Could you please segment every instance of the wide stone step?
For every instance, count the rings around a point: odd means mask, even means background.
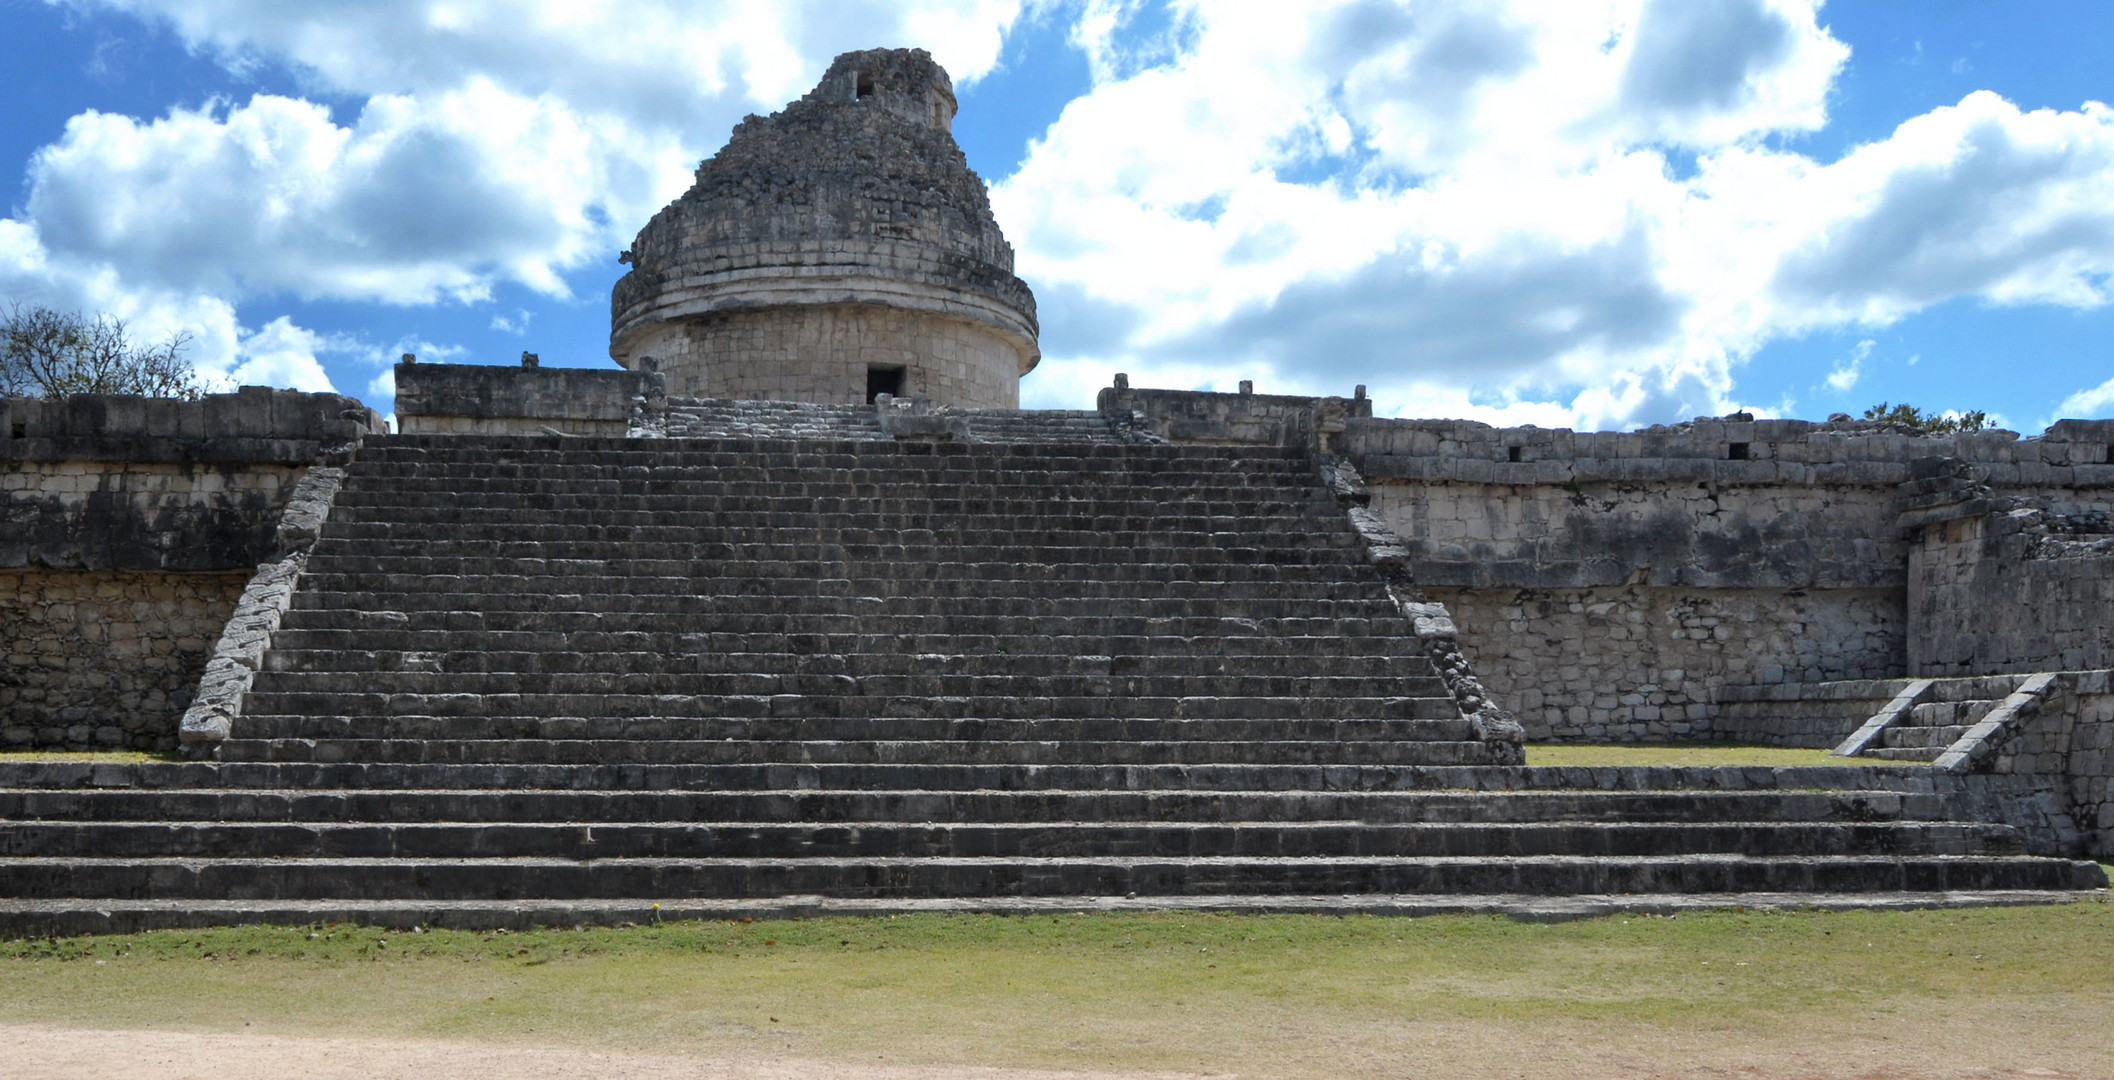
[[[1969,729],[1967,725],[1933,726],[1889,726],[1882,733],[1883,747],[1894,748],[1932,748],[1942,750],[1951,746]]]
[[[1954,728],[1962,730],[1978,722],[2002,703],[1995,700],[1951,701],[1928,702],[1914,706],[1904,724],[1897,724],[1889,731],[1903,727]]]
[[[1059,653],[909,654],[896,653],[724,652],[709,649],[698,635],[672,635],[652,649],[593,651],[572,648],[561,633],[537,635],[538,649],[521,648],[527,635],[471,630],[384,633],[403,638],[405,648],[378,650],[353,648],[352,631],[289,630],[282,633],[265,657],[265,670],[315,672],[434,670],[454,672],[558,672],[650,673],[668,670],[675,655],[686,674],[786,674],[864,676],[981,676],[1344,677],[1392,680],[1393,693],[1403,696],[1443,696],[1443,686],[1435,681],[1410,685],[1402,679],[1435,679],[1430,661],[1422,655],[1336,655],[1326,652],[1297,656],[1164,655]]]
[[[1373,793],[1400,792],[1557,792],[1587,794],[1844,793],[1910,799],[1944,799],[1947,779],[1919,765],[1709,766],[1534,766],[1479,763],[1467,766],[1246,764],[1150,765],[1118,764],[1048,765],[925,763],[598,764],[219,762],[100,762],[0,759],[0,788],[147,790],[258,788],[327,790],[392,788],[426,790],[500,789],[568,792],[826,790],[891,791]]]
[[[268,670],[258,675],[258,692],[353,694],[378,691],[394,694],[507,696],[650,695],[769,697],[784,695],[842,696],[887,699],[910,697],[985,699],[1050,699],[1053,709],[1067,699],[1095,702],[1125,700],[1207,702],[1211,709],[1230,699],[1284,702],[1293,699],[1351,703],[1383,698],[1446,696],[1436,677],[1408,690],[1394,677],[1078,675],[1006,675],[766,673],[682,672],[680,657],[670,657],[663,670],[644,672],[496,672],[428,670],[426,665],[347,671]],[[1098,715],[1065,711],[1056,715]]]
[[[643,652],[726,655],[728,663],[756,661],[751,670],[768,670],[772,657],[800,657],[817,664],[885,664],[859,670],[894,671],[906,664],[942,667],[989,661],[1040,665],[1068,658],[1113,671],[1137,670],[1146,665],[1225,663],[1239,670],[1249,662],[1314,659],[1336,661],[1398,660],[1421,672],[1422,649],[1395,652],[1406,643],[1399,637],[1259,636],[1242,633],[1221,636],[1135,635],[970,635],[927,650],[898,635],[862,634],[802,635],[788,647],[783,630],[753,635],[698,631],[696,620],[679,615],[569,611],[403,611],[383,615],[372,609],[345,611],[296,609],[273,637],[273,649],[441,652],[466,640],[494,653],[521,654],[566,650],[587,654]],[[771,645],[743,644],[750,636]]]
[[[917,583],[900,584],[898,595],[836,595],[823,592],[830,585],[771,581],[698,583],[715,591],[683,594],[666,585],[661,592],[641,593],[592,587],[527,595],[457,578],[435,583],[436,590],[321,590],[296,592],[291,610],[306,613],[302,618],[336,621],[338,625],[379,627],[424,612],[488,615],[512,612],[539,612],[554,621],[620,615],[649,619],[713,614],[752,615],[746,606],[773,600],[803,604],[800,617],[928,619],[961,613],[986,618],[1116,618],[1153,621],[1141,631],[1115,636],[1168,638],[1167,619],[1213,619],[1212,628],[1228,638],[1287,637],[1285,626],[1347,618],[1392,620],[1390,632],[1408,625],[1390,599],[1322,596],[1282,599],[1245,595],[1265,591],[1263,586],[1221,586],[1228,595],[1214,597],[1201,589],[1155,601],[1104,595],[1070,595],[1066,586],[1050,586],[1048,598],[996,597],[983,600],[947,594],[973,592],[974,582],[917,595]],[[1038,635],[1047,638],[1073,636],[1061,628]],[[546,629],[541,625],[493,628],[497,629]],[[697,629],[677,622],[667,629]]]
[[[575,631],[582,649],[601,651],[623,648],[627,634],[667,632],[658,628],[675,624],[711,648],[745,652],[778,652],[813,645],[818,652],[968,653],[1047,653],[1055,639],[1085,639],[1092,655],[1114,655],[1122,641],[1192,640],[1222,629],[1230,633],[1311,641],[1335,637],[1353,651],[1419,653],[1406,620],[1394,612],[1322,617],[1173,616],[1117,615],[1104,617],[935,615],[843,612],[773,612],[761,599],[753,599],[741,609],[673,596],[651,606],[637,596],[611,596],[599,631]],[[347,645],[368,650],[403,648],[395,634],[421,612],[434,616],[428,623],[446,624],[458,617],[533,611],[533,597],[493,594],[487,604],[462,595],[407,594],[375,598],[375,606],[353,609],[294,606],[283,618],[288,630],[340,630],[355,633]],[[546,602],[571,609],[597,598],[574,595],[548,598]],[[1149,643],[1134,652],[1150,657],[1157,649]]]
[[[339,573],[328,567],[303,580],[318,587],[302,610],[330,610],[323,601],[342,598],[343,604],[394,602],[415,591],[412,581],[427,583],[421,595],[459,601],[470,611],[495,593],[518,596],[520,589],[547,583],[548,603],[644,602],[642,597],[670,598],[689,610],[743,612],[745,604],[769,603],[785,614],[848,615],[904,618],[971,617],[1287,619],[1300,618],[1386,617],[1400,612],[1391,600],[1340,587],[1293,587],[1282,597],[1271,587],[1190,587],[1185,595],[1148,596],[1116,594],[1116,589],[1095,590],[1103,595],[1067,595],[1067,589],[1042,583],[1042,596],[1031,595],[1033,582],[999,582],[996,595],[974,596],[978,582],[966,581],[926,592],[924,582],[897,582],[889,592],[861,593],[843,579],[747,579],[710,576],[604,575],[538,579],[529,575],[383,575]],[[376,609],[344,606],[350,614]],[[684,581],[693,583],[692,591],[678,591]]]
[[[555,598],[586,596],[620,601],[631,595],[680,597],[682,583],[707,586],[716,581],[745,582],[748,594],[769,595],[786,580],[815,581],[814,593],[846,589],[848,583],[868,578],[872,569],[815,561],[759,560],[742,567],[716,567],[707,573],[645,576],[601,573],[565,575],[485,574],[472,579],[459,575],[417,574],[331,574],[326,566],[313,573],[317,591],[395,595],[436,592],[446,595],[487,595],[496,591],[534,587]],[[1327,568],[1320,564],[1229,564],[1214,567],[1192,566],[1177,572],[1175,563],[1140,563],[1099,566],[1059,563],[985,563],[925,563],[903,574],[893,589],[869,598],[877,603],[891,595],[919,595],[928,582],[1041,582],[1051,595],[1067,595],[1072,582],[1085,583],[1079,595],[1121,597],[1142,595],[1152,584],[1223,583],[1228,597],[1263,600],[1278,583],[1361,579],[1349,566]],[[1375,591],[1369,601],[1377,607],[1386,606],[1377,579],[1367,578]],[[798,596],[799,585],[785,590]]]
[[[1074,573],[1072,567],[1015,563],[1004,567],[938,563],[887,581],[872,577],[833,576],[816,564],[775,560],[765,564],[712,568],[706,572],[675,576],[695,582],[701,603],[718,597],[747,595],[826,596],[871,609],[896,601],[985,599],[997,603],[1048,603],[1096,600],[1112,605],[1147,604],[1153,601],[1209,601],[1232,605],[1268,602],[1314,601],[1381,603],[1373,581],[1316,567],[1219,567],[1207,576],[1164,578],[1131,568],[1113,568],[1106,577]],[[572,592],[550,591],[552,614],[584,609],[559,605],[565,598],[613,602],[628,599],[622,588],[613,588],[606,574],[584,575]],[[401,590],[328,590],[318,585],[295,594],[312,598],[304,606],[312,608],[325,600],[348,604],[402,596]],[[483,581],[463,583],[458,576],[451,593],[490,597]],[[653,596],[678,596],[659,591]]]
[[[1907,762],[1935,762],[1948,748],[1944,746],[1910,747],[1882,747],[1867,748],[1864,755],[1884,760]]]
[[[2023,852],[2021,837],[2009,827],[1974,823],[1530,823],[1526,824],[1210,823],[1126,822],[772,824],[704,821],[594,823],[277,824],[205,822],[21,822],[0,831],[0,858],[409,859],[554,858],[576,860],[628,859],[973,858],[1399,858],[1565,856],[1629,857],[1722,854],[1752,856],[2012,855]]]
[[[369,505],[362,501],[335,506],[325,539],[369,539],[369,533],[394,523],[393,535],[415,539],[507,539],[506,525],[593,541],[649,529],[707,531],[736,528],[751,533],[774,532],[791,536],[832,537],[865,530],[877,540],[920,529],[952,537],[1026,537],[1035,532],[1113,532],[1089,523],[1125,516],[1144,517],[1151,523],[1127,529],[1135,535],[1161,531],[1266,536],[1275,528],[1315,537],[1350,535],[1327,515],[1334,506],[1254,498],[1220,501],[1191,496],[1169,504],[1140,500],[1110,506],[1065,504],[1049,494],[1000,503],[979,502],[965,506],[893,500],[876,495],[867,498],[822,496],[792,499],[696,499],[692,506],[633,507],[623,498],[604,499],[599,507],[583,497],[578,507],[509,500],[507,505],[452,502],[447,494],[437,492],[416,504]],[[1005,520],[970,529],[962,521],[969,515]],[[746,519],[730,524],[730,514]]]
[[[1060,469],[1257,469],[1305,465],[1305,453],[1297,448],[1230,446],[1148,445],[1125,443],[1085,446],[982,446],[971,443],[927,444],[753,437],[570,440],[565,444],[487,436],[472,441],[450,436],[451,445],[441,442],[409,443],[401,436],[365,439],[358,466],[377,470],[407,464],[428,467],[502,468],[511,466],[632,467],[720,467],[754,462],[784,469],[816,464],[841,469],[847,460],[869,468],[902,466],[941,469],[992,467],[1029,462]]]
[[[1428,720],[1451,699],[1412,697],[1330,698],[1290,697],[966,697],[793,694],[760,695],[668,693],[494,694],[392,691],[381,676],[370,678],[366,692],[283,692],[261,684],[267,679],[299,677],[265,672],[245,701],[245,713],[256,715],[359,716],[529,716],[544,717],[833,718],[925,717],[996,720],[1027,720],[1068,718],[1314,720]]]
[[[15,898],[206,899],[226,898],[455,899],[675,898],[784,896],[881,897],[1429,893],[1603,894],[1608,893],[1913,891],[2101,888],[2107,879],[2094,863],[2034,858],[1970,856],[1870,857],[1709,855],[1644,857],[1584,857],[1074,858],[544,859],[90,859],[0,858],[0,894]]]
[[[954,537],[1010,537],[1033,533],[1058,546],[1089,547],[1120,537],[1163,546],[1215,536],[1262,534],[1272,525],[1310,530],[1314,521],[1308,513],[1287,511],[1258,520],[1238,521],[1226,517],[1166,514],[1120,516],[1047,512],[1035,523],[1011,515],[897,514],[830,515],[816,512],[721,510],[699,525],[516,524],[492,536],[468,536],[443,524],[411,525],[392,520],[362,520],[334,515],[324,533],[325,541],[376,556],[516,557],[525,553],[561,557],[664,556],[671,545],[690,546],[698,542],[700,528],[736,533],[762,529],[794,540],[871,543],[900,540],[905,531],[920,531]],[[1315,535],[1329,540],[1341,534],[1332,531]]]
[[[216,752],[221,761],[249,760],[339,762],[574,764],[994,764],[1052,766],[1069,764],[1464,765],[1500,763],[1503,750],[1485,742],[1432,740],[1331,743],[1312,741],[1170,741],[982,742],[939,740],[748,741],[602,740],[385,740],[288,738],[261,740],[236,737],[221,741]]]
[[[457,567],[443,572],[487,574],[509,572],[510,565],[523,565],[516,573],[557,576],[575,572],[627,576],[724,572],[713,564],[734,558],[771,562],[818,563],[825,576],[868,577],[889,566],[911,561],[948,566],[1075,566],[1085,568],[1148,566],[1355,566],[1353,538],[1274,534],[1275,544],[1256,542],[1254,537],[1209,538],[1163,544],[1144,541],[1125,547],[1110,539],[1095,546],[1059,546],[1025,534],[1017,540],[978,537],[974,543],[935,541],[920,543],[783,543],[767,530],[745,537],[722,531],[704,532],[679,558],[559,559],[427,559],[423,556],[376,558],[372,572],[421,573],[419,559]],[[331,559],[367,559],[341,543],[325,548],[320,554]],[[495,523],[488,528],[493,537],[503,536],[504,524]],[[1174,580],[1193,579],[1196,573],[1168,572]]]
[[[466,739],[637,739],[681,741],[746,740],[774,742],[879,740],[884,741],[1283,741],[1312,740],[1337,742],[1415,740],[1465,741],[1474,738],[1472,725],[1448,698],[1430,704],[1431,718],[1404,720],[1186,720],[1109,718],[1008,720],[913,717],[847,718],[702,718],[635,716],[604,718],[487,715],[441,716],[403,716],[243,715],[237,723],[237,733],[243,738]]]
[[[653,790],[244,788],[84,788],[70,786],[0,788],[0,817],[20,821],[189,821],[340,824],[352,822],[573,823],[669,821],[871,824],[875,823],[1288,822],[1434,823],[1438,824],[1828,822],[1949,821],[1955,812],[1948,801],[1934,794],[1885,791],[1579,791],[1571,790],[1435,791],[927,790]],[[301,779],[328,780],[315,766],[229,763],[225,773],[290,773]]]
[[[415,493],[432,487],[398,487],[397,481],[428,485],[438,481],[530,484],[560,480],[618,486],[624,494],[744,493],[775,494],[830,494],[868,488],[912,498],[1002,498],[1029,491],[1049,491],[1061,498],[1110,499],[1129,497],[1133,491],[1202,491],[1293,490],[1312,482],[1317,472],[1303,460],[1232,460],[1217,465],[1196,459],[1113,458],[1087,455],[997,452],[945,459],[826,452],[763,454],[713,453],[635,457],[619,455],[617,460],[543,459],[506,460],[504,454],[484,461],[381,462],[355,465],[347,474],[365,491],[403,490]],[[1119,481],[1116,490],[1080,489],[1080,483]]]

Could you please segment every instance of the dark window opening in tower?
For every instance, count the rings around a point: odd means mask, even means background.
[[[905,369],[901,367],[868,367],[867,376],[866,399],[870,404],[881,394],[901,397],[905,380]]]
[[[869,72],[859,72],[855,79],[855,98],[864,99],[873,96],[876,91],[874,76]]]

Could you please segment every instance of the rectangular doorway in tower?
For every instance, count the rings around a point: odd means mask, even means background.
[[[880,393],[895,396],[902,396],[905,379],[905,369],[900,366],[890,367],[872,366],[867,369],[866,401],[872,403]]]

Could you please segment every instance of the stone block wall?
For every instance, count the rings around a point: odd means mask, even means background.
[[[1727,685],[1717,692],[1715,738],[1732,741],[1814,749],[1836,748],[1912,683],[1907,679],[1855,679],[1840,681],[1807,683],[1789,682],[1761,685]]]
[[[381,418],[352,398],[248,387],[192,402],[87,394],[63,399],[0,399],[0,687],[0,745],[168,750],[213,644],[256,565],[270,556],[281,509],[312,462],[348,457],[364,435],[382,430]]]
[[[900,396],[924,395],[937,403],[968,408],[1017,408],[1023,361],[1018,345],[979,323],[924,311],[870,304],[846,303],[724,310],[659,325],[637,337],[630,356],[633,367],[648,361],[668,376],[668,393],[681,397],[756,399],[838,404],[866,403],[869,367],[900,368],[905,372]]]
[[[1244,392],[1235,394],[1130,388],[1126,377],[1119,375],[1116,386],[1099,391],[1097,410],[1137,437],[1153,440],[1208,445],[1252,444],[1307,447],[1324,454],[1335,454],[1348,422],[1371,417],[1371,402],[1360,393],[1352,398],[1273,395]]]
[[[211,644],[217,638],[249,576],[249,571],[182,573],[97,570],[0,569],[0,746],[173,750],[176,745],[176,722],[192,699]]]
[[[2100,670],[2075,675],[2069,712],[2069,737],[2065,775],[2068,781],[2072,814],[2084,835],[2088,852],[2103,859],[2114,856],[2114,671]]]
[[[2061,421],[2035,439],[2001,431],[1937,437],[1896,425],[1859,421],[1810,422],[1729,417],[1622,433],[1495,427],[1466,421],[1390,420],[1348,415],[1333,443],[1365,479],[1372,509],[1400,539],[1411,576],[1455,614],[1464,652],[1501,703],[1519,715],[1532,737],[1585,740],[1736,738],[1805,746],[1833,745],[1839,720],[1761,705],[1771,687],[1921,674],[1911,650],[1966,625],[2012,644],[2002,657],[1985,646],[1971,661],[1928,673],[1984,673],[2109,664],[2105,642],[2114,629],[2114,550],[2096,554],[2098,539],[2034,535],[1980,558],[1980,571],[1915,561],[1929,545],[1904,513],[1935,476],[2008,506],[2031,503],[2074,522],[2105,514],[2114,497],[2114,421]],[[1912,604],[1912,567],[1928,586]],[[1957,565],[1967,548],[1947,548]]]
[[[1834,723],[1790,724],[1726,713],[1720,701],[1730,687],[1886,677],[1902,670],[1903,612],[1898,589],[1801,590],[1612,586],[1599,588],[1505,589],[1425,587],[1430,597],[1447,605],[1461,631],[1461,646],[1480,678],[1521,722],[1530,739],[1586,742],[1732,739],[1798,746],[1833,746],[1844,734]]]
[[[1910,554],[1908,600],[1913,630],[1908,641],[1908,669],[1911,675],[1932,676],[2094,669],[2114,666],[2114,523],[2104,514],[2061,515],[2030,508],[1992,511],[1923,525]]]
[[[535,435],[556,432],[567,435],[622,437],[660,408],[665,397],[665,379],[655,372],[602,369],[417,363],[406,361],[395,366],[397,424],[403,434]]]

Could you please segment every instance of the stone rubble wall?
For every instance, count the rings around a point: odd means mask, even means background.
[[[58,399],[0,399],[0,657],[0,742],[14,746],[167,750],[176,746],[178,719],[190,704],[208,655],[257,564],[273,553],[280,514],[312,462],[349,456],[363,435],[384,430],[380,416],[347,396],[252,388],[189,402],[120,395],[81,395]]]
[[[168,573],[119,570],[0,569],[0,737],[0,748],[174,750],[177,719],[191,703],[211,643],[221,632],[249,576],[247,572]]]

